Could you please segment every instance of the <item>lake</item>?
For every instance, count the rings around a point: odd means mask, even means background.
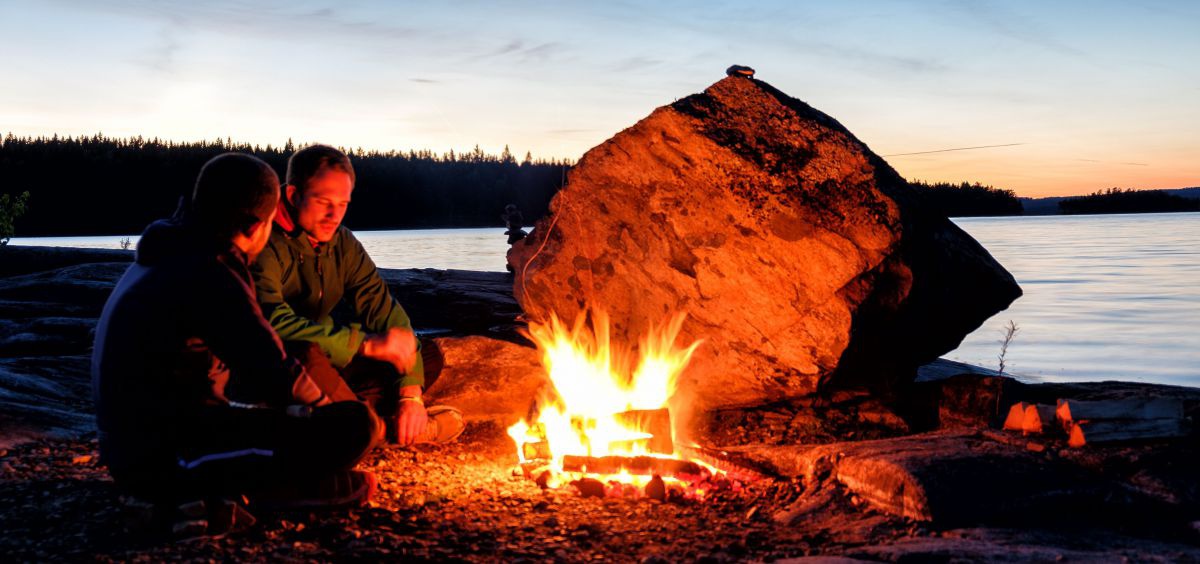
[[[1025,294],[1008,309],[994,316],[945,357],[995,369],[1005,326],[1011,319],[1019,329],[1006,355],[1006,371],[1030,381],[1075,381],[1122,380],[1200,386],[1200,232],[1200,213],[960,218],[953,221],[981,242],[1017,279]],[[358,237],[381,267],[504,271],[507,246],[503,228],[357,232]],[[11,244],[119,248],[122,236],[100,237],[17,238]]]

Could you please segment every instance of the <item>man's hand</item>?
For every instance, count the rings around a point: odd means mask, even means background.
[[[364,340],[360,352],[367,357],[392,363],[401,372],[407,372],[414,364],[417,352],[417,340],[415,335],[411,330],[400,328],[391,328],[385,333],[371,336]]]
[[[421,397],[421,386],[405,386],[400,389],[400,400],[397,415],[397,441],[399,445],[406,446],[410,445],[425,432],[428,421],[426,410]]]

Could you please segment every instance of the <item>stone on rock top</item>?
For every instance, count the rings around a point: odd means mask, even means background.
[[[634,345],[651,324],[663,324],[675,311],[688,313],[680,341],[704,339],[679,387],[699,408],[758,403],[811,393],[826,385],[865,385],[883,389],[914,377],[915,368],[955,348],[964,336],[1021,295],[1014,279],[975,241],[942,216],[922,205],[919,196],[892,168],[832,118],[758,80],[731,75],[702,92],[661,108],[585,154],[529,237],[514,246],[508,258],[516,273],[514,293],[531,321],[546,321],[552,312],[569,321],[590,306],[604,308],[614,321],[613,340]]]

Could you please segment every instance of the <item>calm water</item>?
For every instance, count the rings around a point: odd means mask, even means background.
[[[1200,247],[1200,213],[1087,216],[1050,216],[956,219],[957,224],[977,239],[1015,276],[1026,294],[965,339],[961,346],[946,357],[995,369],[1004,327],[1011,319],[1020,328],[1006,356],[1006,371],[1034,380],[1079,381],[1114,379],[1200,386]],[[507,246],[503,228],[359,232],[358,236],[380,266],[391,268],[424,268],[504,271]],[[11,244],[120,248],[121,236],[103,237],[14,239]]]

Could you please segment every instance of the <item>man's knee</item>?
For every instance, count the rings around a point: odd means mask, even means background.
[[[356,461],[382,440],[384,433],[384,424],[372,409],[361,401],[341,401],[316,409],[314,413],[314,419],[323,428],[322,434],[334,439],[333,444],[348,458]]]

